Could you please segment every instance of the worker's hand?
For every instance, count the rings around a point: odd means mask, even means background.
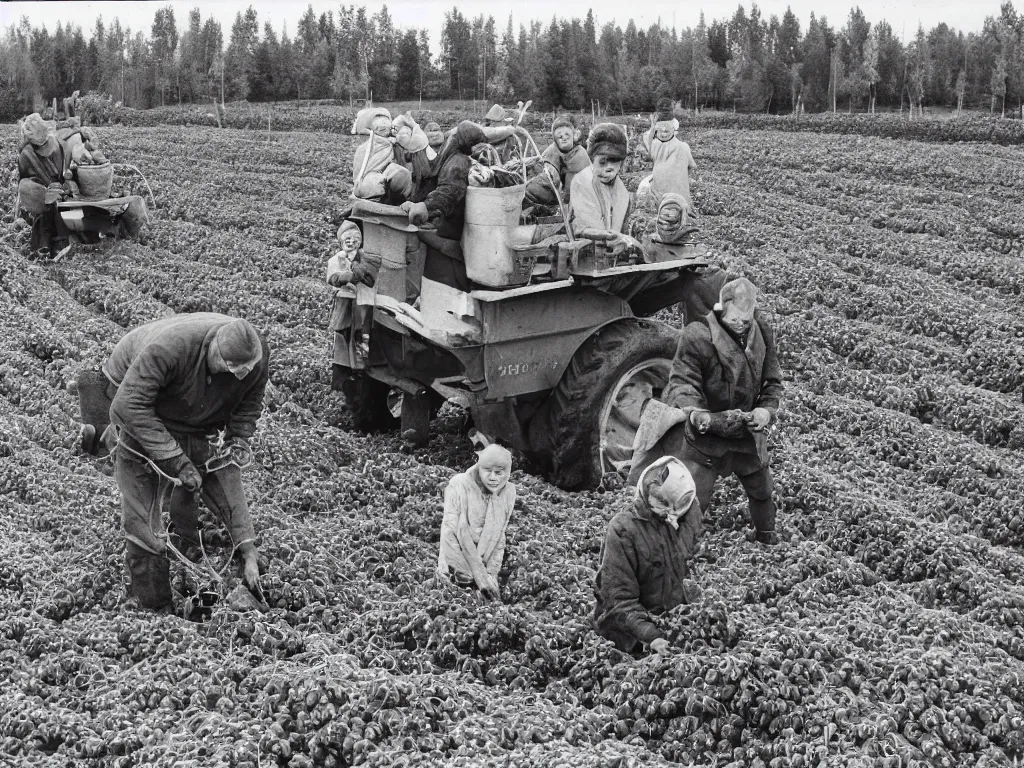
[[[252,451],[249,442],[244,438],[235,436],[231,438],[226,442],[225,446],[230,452],[233,460],[240,466],[245,466],[252,462]]]
[[[407,211],[410,224],[417,225],[428,223],[429,217],[429,212],[425,203],[408,203],[401,206]],[[406,209],[406,205],[410,206]]]
[[[344,271],[334,273],[328,278],[328,282],[331,286],[340,287],[352,281],[352,272],[349,270],[342,270]]]
[[[44,200],[45,204],[50,205],[58,202],[63,199],[65,192],[62,184],[54,182],[48,186],[44,195]]]
[[[751,431],[763,431],[771,422],[772,417],[771,412],[764,408],[759,407],[748,413],[744,413],[744,418],[747,423],[748,427]]]
[[[496,579],[489,574],[486,577],[485,583],[480,588],[481,593],[488,599],[496,601],[500,599],[500,589]]]
[[[696,428],[699,433],[703,434],[707,432],[711,422],[711,414],[706,411],[699,411],[695,410],[690,412],[689,420],[691,425]]]
[[[257,554],[255,550],[251,550],[244,555],[243,579],[250,590],[256,594],[261,594],[259,579],[260,575],[257,558]]]
[[[199,491],[202,485],[202,478],[197,468],[191,462],[186,459],[186,465],[178,472],[178,478],[181,482],[183,487],[187,490],[194,493]]]
[[[650,647],[651,651],[660,655],[664,655],[670,653],[670,647],[668,641],[664,638],[657,638],[650,643]]]
[[[370,287],[375,286],[375,280],[371,272],[364,264],[353,264],[351,269],[352,279],[355,282],[360,282]]]

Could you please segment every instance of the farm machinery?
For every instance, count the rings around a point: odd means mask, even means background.
[[[406,438],[420,445],[428,440],[430,418],[445,400],[468,410],[474,426],[484,437],[520,450],[538,464],[555,484],[566,489],[597,487],[609,476],[627,473],[642,406],[665,387],[677,344],[678,330],[650,316],[680,302],[688,319],[709,310],[716,297],[705,295],[706,248],[701,245],[666,245],[646,240],[642,253],[618,252],[604,243],[568,237],[531,242],[531,230],[514,224],[495,236],[502,224],[475,225],[473,210],[494,210],[483,189],[469,188],[462,246],[470,280],[491,283],[465,293],[424,278],[417,301],[406,296],[405,257],[410,242],[431,240],[431,231],[411,226],[403,209],[370,202],[357,201],[351,216],[362,223],[365,251],[380,256],[383,265],[369,312],[368,346],[364,354],[355,355],[340,333],[335,335],[332,386],[343,392],[357,428],[369,432],[398,427]]]

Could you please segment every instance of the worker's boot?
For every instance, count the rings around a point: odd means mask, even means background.
[[[755,540],[762,544],[769,546],[777,544],[779,540],[776,531],[776,510],[774,501],[770,498],[766,500],[760,500],[748,498],[750,516],[755,528]]]
[[[169,605],[172,599],[169,570],[169,563],[164,556],[151,554],[128,541],[125,558],[130,577],[128,596],[136,598],[142,607],[159,610]]]

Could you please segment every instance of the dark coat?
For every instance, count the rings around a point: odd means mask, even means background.
[[[686,326],[682,331],[668,382],[661,399],[665,404],[685,410],[696,409],[717,413],[733,409],[749,412],[758,407],[768,410],[774,419],[783,392],[782,375],[778,360],[772,329],[758,312],[744,347],[720,324],[714,312],[709,312],[705,317]],[[698,450],[710,456],[722,456],[729,452],[758,453],[754,436],[747,431],[739,438],[697,433],[687,422],[686,437]]]
[[[632,510],[619,512],[609,523],[595,585],[596,605],[593,625],[599,634],[613,641],[620,650],[631,653],[639,643],[648,644],[663,635],[651,618],[686,602],[684,583],[689,571],[687,562],[696,549],[702,523],[699,502],[695,498],[676,531],[665,521],[653,515],[644,501],[638,498]]]
[[[140,444],[151,459],[161,460],[178,456],[183,451],[172,434],[202,436],[224,429],[228,437],[251,438],[261,413],[269,371],[269,349],[262,339],[262,359],[244,379],[238,380],[232,373],[211,373],[207,366],[207,352],[217,329],[236,319],[216,313],[192,313],[171,316],[137,327],[122,338],[103,367],[103,372],[118,388],[110,409],[111,422],[127,430]]]

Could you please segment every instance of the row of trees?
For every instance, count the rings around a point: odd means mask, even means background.
[[[426,30],[397,27],[385,6],[374,15],[352,4],[317,16],[310,5],[296,22],[294,36],[260,21],[254,8],[238,13],[226,37],[220,23],[194,8],[181,26],[170,6],[157,9],[148,35],[98,18],[87,42],[80,27],[58,23],[52,33],[23,19],[0,38],[0,119],[29,111],[48,99],[76,91],[105,93],[132,107],[216,100],[359,99],[389,100],[475,98],[503,101],[532,99],[540,106],[590,109],[593,105],[620,111],[650,110],[659,97],[668,96],[686,105],[751,111],[921,109],[927,105],[1004,111],[1024,102],[1024,18],[1007,0],[979,31],[966,34],[943,23],[927,31],[920,27],[907,41],[884,21],[871,22],[855,7],[840,28],[813,14],[805,30],[791,11],[765,19],[756,4],[738,7],[732,16],[678,31],[657,24],[641,30],[631,20],[625,28],[609,23],[599,26],[591,11],[584,19],[535,20],[516,29],[510,17],[500,33],[493,16],[469,19],[455,7],[444,15],[439,56],[432,56]]]

